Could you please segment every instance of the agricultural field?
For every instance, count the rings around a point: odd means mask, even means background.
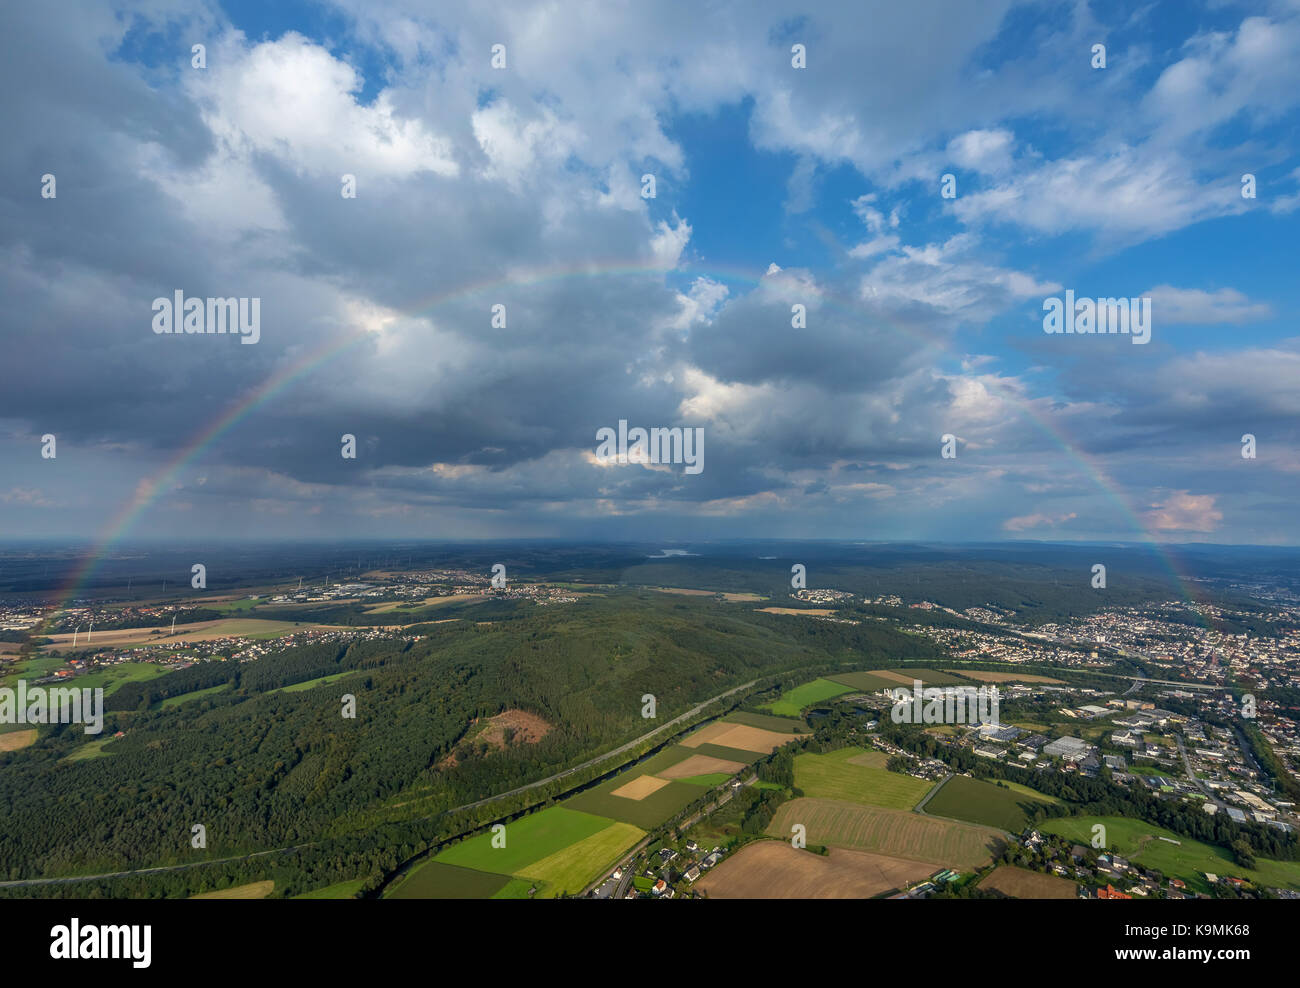
[[[1005,789],[991,783],[962,776],[955,776],[946,782],[925,806],[925,813],[990,826],[1018,833],[1030,823],[1023,804],[1038,802],[1046,804],[1060,803],[1055,799],[1032,791],[1022,786],[1012,789]]]
[[[104,696],[110,696],[124,684],[134,681],[146,681],[163,675],[168,671],[153,662],[146,663],[124,663],[104,667],[95,671],[74,677],[65,683],[51,685],[64,685],[76,688],[104,688]]]
[[[611,825],[614,821],[561,806],[553,806],[510,822],[506,826],[506,847],[492,847],[493,834],[489,831],[473,836],[450,846],[435,856],[434,860],[439,863],[470,868],[480,871],[506,875],[516,874],[524,867],[595,834]]]
[[[430,861],[418,867],[389,893],[388,897],[398,899],[482,899],[493,898],[515,880],[509,875],[492,873]]]
[[[987,827],[934,818],[920,814],[822,798],[801,798],[782,804],[767,831],[771,836],[789,839],[794,823],[806,826],[808,843],[866,851],[933,863],[960,870],[970,870],[987,863],[1005,845],[1001,832]]]
[[[16,751],[31,745],[37,738],[38,732],[35,728],[18,729],[0,732],[0,752]]]
[[[710,744],[765,755],[792,740],[792,736],[788,733],[771,731],[725,720],[719,720],[711,723],[681,741],[681,745],[690,748],[696,748],[703,744]]]
[[[968,681],[960,679],[947,673],[919,667],[913,669],[877,670],[832,674],[824,677],[834,682],[867,692],[874,692],[884,689],[894,690],[900,687],[911,689],[915,680],[920,679],[924,686],[969,685]]]
[[[540,897],[547,898],[565,894],[576,895],[605,867],[612,866],[623,852],[632,847],[646,834],[643,830],[625,823],[614,823],[588,838],[520,869],[518,876],[544,883]]]
[[[1231,876],[1273,887],[1300,889],[1300,862],[1286,862],[1257,858],[1255,869],[1247,869],[1236,864],[1232,854],[1226,849],[1196,841],[1143,821],[1119,817],[1071,817],[1048,821],[1039,827],[1042,832],[1060,835],[1085,844],[1091,841],[1093,825],[1100,823],[1106,827],[1107,848],[1144,867],[1158,870],[1167,877],[1182,878],[1193,892],[1209,892],[1210,886],[1203,876],[1206,871],[1222,877]],[[1177,846],[1158,837],[1166,837],[1181,842]]]
[[[422,610],[429,607],[452,603],[478,602],[488,599],[485,594],[453,594],[426,598],[421,601],[407,601],[403,600],[391,601],[364,608],[364,613],[368,614],[389,613],[411,610]]]
[[[694,746],[692,750],[697,753],[725,760],[740,762],[751,765],[761,759],[764,753],[745,750],[737,748],[732,748],[710,743],[701,743]]]
[[[719,774],[724,780],[746,768],[745,764],[700,754],[693,754],[685,759],[657,773],[658,777],[666,780],[687,779],[705,775]]]
[[[1060,684],[1062,680],[1040,675],[992,671],[951,669],[944,672],[980,682],[995,683],[1010,682],[1027,683]]]
[[[804,709],[820,702],[851,691],[850,687],[824,679],[819,678],[783,693],[779,699],[763,705],[763,709],[769,710],[772,714],[780,716],[799,717]]]
[[[735,711],[727,715],[726,720],[730,722],[781,733],[804,734],[810,732],[807,725],[799,716],[791,717],[776,716],[746,711]]]
[[[220,890],[190,896],[191,899],[265,899],[274,889],[274,880],[264,880]]]
[[[700,787],[683,781],[671,781],[638,798],[615,795],[615,790],[622,789],[629,781],[629,773],[622,773],[614,779],[565,800],[562,805],[568,808],[630,824],[645,830],[652,829],[675,815],[692,802],[704,795]]]
[[[332,683],[356,674],[360,670],[351,670],[342,672],[331,674],[282,687],[266,691],[267,695],[278,693],[294,693],[309,690],[320,685]]]
[[[801,754],[794,758],[794,784],[808,796],[835,799],[895,809],[912,809],[932,787],[931,783],[902,774],[888,771],[883,767],[887,759],[882,753],[858,748],[845,748],[826,754]]]
[[[205,606],[212,610],[228,613],[243,613],[251,611],[259,605],[268,602],[264,599],[251,599],[246,597],[233,600],[207,602]]]
[[[836,613],[836,609],[830,608],[799,608],[767,607],[756,610],[762,613],[768,613],[780,615],[795,616],[801,615],[819,617],[831,616]]]
[[[72,762],[107,756],[113,754],[102,750],[104,746],[115,739],[109,737],[91,741],[76,748],[61,761]]]
[[[710,597],[721,596],[726,602],[756,602],[768,599],[759,595],[751,593],[729,592],[719,592],[704,590],[677,588],[666,588],[660,587],[655,589],[661,593],[685,596]]]
[[[298,631],[317,629],[331,629],[337,626],[310,623],[298,624],[292,622],[239,617],[235,617],[178,626],[175,635],[170,634],[170,625],[147,628],[135,628],[95,632],[90,642],[86,633],[78,635],[78,646],[92,646],[134,647],[153,644],[179,645],[191,642],[231,637],[266,639],[278,637]],[[50,636],[51,644],[41,647],[45,649],[62,649],[71,645],[75,633],[63,633]]]
[[[494,848],[490,831],[448,847],[431,860],[416,868],[388,894],[395,898],[527,898],[531,889],[541,898],[578,893],[605,868],[644,836],[643,829],[558,806],[526,816],[507,825],[505,848]]]
[[[690,777],[681,779],[680,781],[693,785],[710,787],[720,785],[728,781],[732,777],[723,773],[715,773],[711,774]],[[768,784],[775,788],[781,787]]]
[[[1013,898],[1030,899],[1073,899],[1077,897],[1077,884],[1065,878],[1002,864],[980,882],[980,889],[996,891]]]
[[[206,696],[211,696],[229,689],[231,683],[221,683],[215,686],[194,691],[163,699],[154,705],[156,709],[169,709]]]
[[[833,848],[827,856],[793,848],[788,842],[763,840],[747,845],[720,863],[697,882],[696,886],[710,898],[870,898],[890,892],[906,884],[926,878],[938,869],[936,865],[874,853]]]
[[[293,896],[294,899],[353,899],[361,889],[364,883],[362,879],[357,879],[338,883]]]

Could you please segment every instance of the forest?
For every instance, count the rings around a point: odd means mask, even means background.
[[[278,874],[277,889],[301,888],[308,877],[332,881],[376,876],[435,841],[484,822],[488,812],[448,817],[446,811],[543,777],[645,733],[641,696],[654,694],[663,720],[736,685],[766,676],[778,684],[800,669],[881,667],[904,659],[933,661],[934,645],[878,624],[857,626],[786,620],[708,601],[631,592],[586,598],[569,608],[530,608],[488,625],[466,622],[408,627],[401,634],[421,637],[288,648],[248,663],[210,661],[145,682],[127,683],[107,699],[105,733],[89,744],[81,731],[57,727],[29,748],[0,754],[0,880],[88,874],[217,859],[294,846],[291,853],[161,875],[72,886],[22,887],[20,894],[178,894],[230,876],[248,879]],[[476,723],[512,708],[541,717],[551,728],[539,742],[498,747],[461,744]],[[344,693],[356,697],[355,720],[340,715]],[[341,678],[297,692],[282,688],[342,674]],[[190,846],[195,824],[206,830],[206,848]]]

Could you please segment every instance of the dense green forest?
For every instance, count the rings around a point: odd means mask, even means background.
[[[245,879],[279,872],[285,888],[301,886],[307,875],[332,880],[369,876],[418,852],[426,841],[455,832],[445,811],[553,773],[652,729],[641,716],[642,694],[655,694],[661,722],[740,683],[794,669],[873,666],[938,657],[931,642],[873,623],[857,626],[788,619],[656,594],[618,593],[563,607],[523,609],[490,625],[461,622],[407,628],[422,639],[319,644],[286,649],[249,663],[215,661],[122,687],[108,699],[104,734],[92,741],[76,726],[55,729],[30,748],[0,755],[0,879],[96,873],[218,858],[295,845],[311,845],[289,854],[95,886],[104,894],[176,894],[236,875]],[[552,729],[536,744],[511,744],[503,750],[457,747],[474,721],[514,707],[542,717]],[[279,691],[282,687],[340,674],[344,677],[303,691]],[[189,846],[194,824],[206,827],[207,849]],[[356,696],[356,719],[341,717],[341,696]],[[66,894],[84,886],[60,886],[22,894]]]

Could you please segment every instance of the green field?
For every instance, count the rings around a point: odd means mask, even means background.
[[[222,683],[215,686],[186,693],[164,699],[157,704],[157,709],[167,709],[207,696],[222,692],[229,688],[230,683]]]
[[[539,891],[538,882],[524,878],[511,878],[504,886],[491,895],[492,899],[528,899],[533,897],[535,893]]]
[[[701,787],[677,780],[672,781],[662,788],[640,800],[613,795],[611,791],[629,782],[642,772],[635,771],[620,774],[610,781],[565,800],[562,806],[630,824],[645,830],[651,830],[675,815],[692,801],[702,798],[705,794]]]
[[[726,716],[723,720],[771,731],[785,733],[808,733],[808,726],[799,716],[791,717],[776,716],[746,711],[734,711]]]
[[[794,757],[795,785],[808,796],[844,800],[863,804],[899,809],[910,809],[933,787],[930,782],[883,769],[885,756],[878,752],[869,752],[859,748],[845,748],[825,755],[804,754]],[[862,764],[851,764],[850,759],[859,759]]]
[[[1019,785],[1015,790],[1001,788],[991,783],[956,775],[947,781],[925,807],[925,814],[956,819],[991,826],[1018,833],[1030,822],[1021,804],[1033,802],[1054,803],[1060,802]]]
[[[359,670],[351,670],[343,672],[332,674],[267,691],[267,695],[280,692],[289,693],[302,692],[324,684],[332,683],[355,674]]]
[[[776,716],[799,717],[806,708],[822,701],[850,692],[850,687],[843,684],[820,678],[787,691],[777,700],[761,706]]]
[[[365,883],[361,879],[357,879],[338,883],[294,896],[295,899],[350,899],[355,897]]]
[[[605,829],[615,821],[563,806],[553,806],[506,824],[506,847],[498,848],[492,846],[493,834],[488,831],[454,844],[439,853],[433,860],[437,863],[505,875],[516,875],[525,867],[581,841]]]
[[[626,823],[614,823],[598,833],[521,869],[518,876],[546,883],[540,897],[548,898],[564,894],[577,895],[607,867],[612,867],[622,853],[635,845],[646,833],[642,830]]]
[[[0,684],[14,687],[19,679],[33,680],[48,675],[65,666],[65,660],[60,658],[50,658],[38,657],[30,659],[18,661],[6,667],[8,671],[0,680]]]
[[[703,743],[689,750],[694,753],[708,755],[730,761],[740,762],[746,764],[752,764],[767,756],[761,752],[756,752],[708,743]]]
[[[732,777],[724,773],[713,773],[677,780],[688,784],[709,787],[723,784]]]
[[[102,750],[104,745],[108,744],[114,739],[110,737],[91,741],[77,748],[62,760],[72,762],[107,756],[113,754]]]
[[[1254,869],[1246,869],[1235,863],[1232,854],[1225,849],[1193,840],[1140,820],[1117,817],[1074,817],[1051,820],[1041,825],[1040,830],[1072,839],[1087,846],[1092,840],[1092,825],[1100,823],[1106,827],[1107,848],[1137,864],[1162,872],[1165,876],[1182,878],[1193,891],[1208,892],[1210,887],[1202,874],[1207,871],[1222,877],[1230,876],[1273,887],[1300,889],[1300,862],[1284,862],[1258,858]],[[1156,839],[1162,836],[1181,841],[1180,846]]]
[[[267,603],[265,599],[254,600],[246,598],[208,605],[209,609],[227,613],[236,613],[250,611],[261,603]]]
[[[62,683],[48,684],[76,688],[103,688],[105,697],[111,695],[126,682],[150,680],[165,674],[167,670],[153,663],[122,663],[77,676]]]
[[[396,899],[487,899],[506,889],[512,880],[509,875],[492,873],[450,865],[437,861],[429,861],[418,867],[390,892],[388,897]]]

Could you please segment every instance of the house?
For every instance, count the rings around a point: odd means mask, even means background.
[[[654,885],[651,890],[653,895],[662,896],[667,891],[668,887],[666,881],[660,878]]]
[[[697,852],[699,848],[698,844],[693,840],[688,840],[685,845],[687,851],[693,853]]]
[[[1111,885],[1107,884],[1106,888],[1097,890],[1097,899],[1131,899],[1131,896],[1116,889]]]
[[[695,882],[700,876],[701,872],[699,866],[693,866],[684,873],[685,880],[691,883]]]

